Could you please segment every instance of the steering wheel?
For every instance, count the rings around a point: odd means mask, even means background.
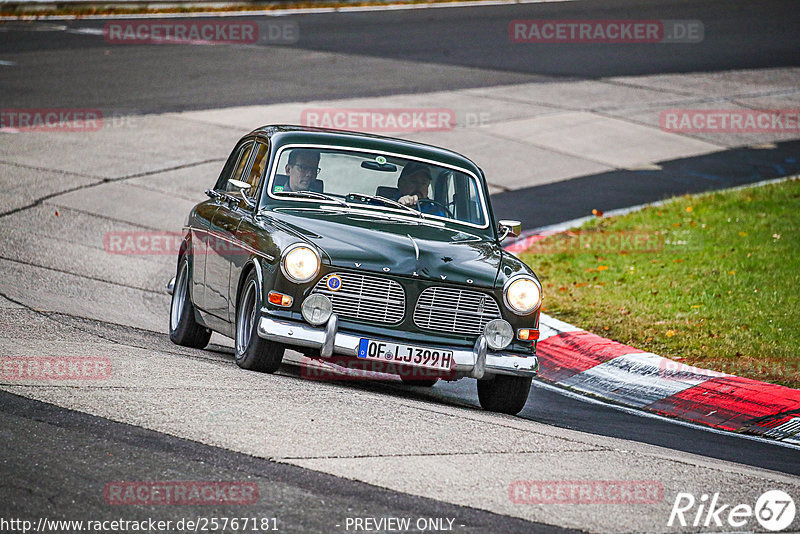
[[[417,210],[424,213],[441,216],[445,214],[450,218],[454,218],[453,214],[447,206],[435,200],[426,198],[420,198],[417,203]],[[439,211],[438,213],[423,209],[424,206],[431,206]]]

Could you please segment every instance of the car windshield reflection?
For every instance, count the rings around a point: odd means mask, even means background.
[[[428,219],[438,219],[482,228],[488,225],[483,195],[477,177],[465,170],[420,160],[370,152],[312,146],[291,146],[282,148],[277,156],[277,163],[268,183],[268,194],[273,198],[288,201],[305,201],[318,199],[322,202],[331,202]]]

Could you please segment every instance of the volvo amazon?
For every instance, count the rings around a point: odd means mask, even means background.
[[[233,150],[215,184],[205,192],[209,198],[194,207],[188,216],[171,291],[170,338],[176,344],[203,349],[213,331],[234,339],[236,363],[244,369],[272,373],[280,367],[287,347],[318,360],[332,362],[361,362],[420,386],[431,386],[438,380],[476,379],[480,404],[487,410],[515,414],[524,407],[538,364],[536,351],[542,288],[535,274],[520,260],[503,250],[501,241],[520,232],[517,221],[495,221],[483,172],[472,161],[452,151],[408,141],[358,133],[287,126],[264,126],[243,137]]]

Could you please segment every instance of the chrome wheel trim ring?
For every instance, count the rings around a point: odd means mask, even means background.
[[[246,350],[249,344],[256,313],[257,303],[257,282],[252,279],[245,289],[242,304],[237,317],[236,346],[237,355],[243,354]]]

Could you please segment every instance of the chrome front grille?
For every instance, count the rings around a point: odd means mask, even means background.
[[[341,272],[325,275],[316,285],[312,293],[319,293],[326,296],[331,300],[333,307],[333,312],[342,318],[361,320],[389,324],[396,324],[403,320],[405,309],[405,292],[400,284],[390,279],[353,273]],[[335,291],[328,288],[328,280],[332,275],[341,278],[341,287]]]
[[[492,296],[477,291],[443,287],[432,287],[423,291],[417,302],[413,317],[415,324],[420,328],[453,333],[480,335],[487,323],[493,319],[501,317],[500,310],[496,302]]]

